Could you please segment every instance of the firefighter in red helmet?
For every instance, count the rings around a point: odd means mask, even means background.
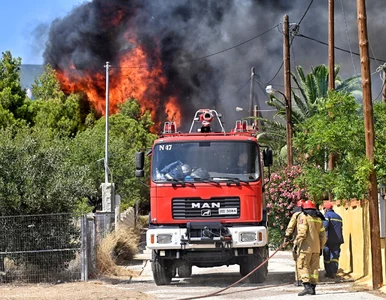
[[[291,239],[292,236],[295,237],[296,231],[297,220],[299,215],[302,211],[302,207],[305,201],[306,200],[300,200],[296,202],[296,205],[292,211],[292,215],[290,220],[287,226],[287,228],[285,232],[285,238],[284,242],[288,243]],[[295,281],[294,285],[296,286],[300,286],[301,285],[299,276],[298,275],[297,269],[296,267],[295,274]],[[296,263],[297,258],[296,255],[292,256]]]
[[[298,256],[297,261],[297,269],[304,286],[304,290],[299,293],[298,296],[311,295],[315,295],[315,289],[318,282],[319,272],[318,273],[319,265],[319,257],[322,253],[326,240],[326,236],[325,229],[323,225],[323,215],[316,208],[314,204],[311,200],[307,200],[303,205],[303,212],[299,214],[297,225],[297,234],[294,243],[294,252],[296,252]]]

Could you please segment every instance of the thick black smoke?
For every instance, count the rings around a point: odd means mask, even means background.
[[[236,106],[242,106],[247,112],[249,105],[249,80],[251,67],[255,67],[261,86],[256,83],[255,87],[259,106],[265,109],[266,96],[263,91],[267,83],[274,83],[278,89],[282,89],[282,71],[274,78],[282,62],[282,35],[277,28],[247,43],[216,55],[211,55],[239,44],[282,22],[284,14],[288,14],[291,23],[298,23],[309,4],[310,0],[180,0],[92,0],[77,7],[66,17],[53,22],[50,29],[49,38],[44,55],[45,63],[49,63],[57,69],[67,68],[69,63],[73,62],[78,70],[89,69],[104,73],[103,66],[107,60],[114,65],[122,51],[132,46],[127,41],[124,35],[127,30],[133,30],[151,58],[157,43],[159,43],[164,71],[169,83],[162,93],[166,99],[168,95],[177,95],[181,105],[185,124],[190,124],[193,112],[200,108],[213,108],[224,114],[228,130],[233,124],[233,119],[246,116],[246,112],[240,113],[235,111]],[[336,46],[348,49],[348,33],[352,50],[358,52],[358,46],[355,2],[340,1],[336,0]],[[328,63],[327,47],[303,38],[296,37],[291,52],[291,66],[300,65],[308,72],[311,66]],[[300,26],[300,33],[327,42],[328,22],[327,1],[315,0]],[[374,53],[385,58],[381,40],[374,32],[381,32],[385,22],[382,12],[385,5],[382,0],[373,0],[368,6],[369,32]],[[354,57],[354,66],[349,54],[336,51],[336,63],[342,65],[341,77],[351,77],[360,71],[358,55]],[[160,120],[164,117],[162,106],[157,114]],[[112,19],[120,19],[119,25],[113,24]],[[375,61],[372,66],[374,70],[377,66]],[[347,34],[344,16],[347,23]]]

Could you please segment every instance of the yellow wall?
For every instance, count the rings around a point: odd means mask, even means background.
[[[354,279],[359,279],[367,276],[371,276],[370,243],[370,239],[368,205],[367,201],[361,201],[353,200],[349,201],[335,201],[333,210],[343,218],[343,233],[345,242],[341,247],[341,254],[339,262],[339,266],[343,271],[345,277],[351,277]],[[383,279],[384,284],[386,283],[385,252],[385,241],[382,237],[381,244]]]

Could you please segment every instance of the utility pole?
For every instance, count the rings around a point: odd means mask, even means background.
[[[251,69],[251,73],[250,90],[250,98],[249,113],[249,117],[254,116],[254,81],[255,69],[253,66]]]
[[[251,69],[251,73],[250,90],[250,98],[249,113],[249,117],[254,117],[254,119],[252,122],[252,127],[257,128],[258,122],[256,119],[255,112],[256,109],[254,103],[254,83],[255,69],[253,66]]]
[[[328,39],[328,46],[329,68],[329,90],[334,90],[335,88],[335,83],[334,68],[335,62],[334,41],[334,0],[329,0],[328,11],[329,9],[329,18]]]
[[[371,89],[371,81],[368,43],[366,5],[365,0],[357,0],[357,7],[358,29],[361,69],[362,79],[363,101],[365,131],[366,155],[369,161],[374,165],[374,144],[375,140],[373,118],[372,96]],[[382,286],[383,281],[382,270],[381,248],[380,241],[380,230],[378,204],[377,183],[375,170],[373,165],[369,178],[370,184],[368,192],[369,202],[369,209],[371,252],[372,284],[373,289],[377,289]]]
[[[289,31],[289,20],[288,15],[285,15],[283,19],[283,33],[284,37],[283,50],[284,74],[285,93],[286,109],[286,115],[287,127],[286,125],[287,133],[287,166],[290,167],[293,165],[292,139],[292,112],[291,89],[290,66],[290,54]]]
[[[386,69],[384,66],[383,70],[384,72],[383,77],[383,81],[382,96],[383,102],[386,102]]]
[[[110,68],[109,62],[106,62],[105,69],[106,67],[106,78],[105,105],[105,116],[106,120],[105,125],[105,158],[104,162],[105,172],[105,183],[108,183],[108,172],[109,174],[108,165],[108,160],[109,152],[108,154],[109,146],[109,66]]]
[[[335,67],[335,63],[334,40],[334,0],[329,0],[328,7],[329,22],[328,31],[328,60],[329,78],[328,87],[330,91],[335,90],[335,76],[334,71]],[[335,168],[336,158],[336,154],[331,152],[330,151],[328,158],[328,170],[332,170]],[[333,200],[333,195],[329,192],[329,201]]]
[[[112,214],[107,214],[107,218],[108,222],[106,229],[108,232],[114,219],[115,203],[115,198],[114,183],[109,183],[109,169],[108,165],[109,151],[109,71],[110,65],[107,61],[105,66],[106,70],[106,92],[105,115],[105,122],[106,126],[105,133],[105,156],[104,160],[105,176],[105,182],[101,184],[102,190],[102,211],[106,213],[110,213]]]

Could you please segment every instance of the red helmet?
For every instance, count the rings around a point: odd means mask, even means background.
[[[298,200],[296,204],[297,207],[303,207],[303,206],[305,202],[305,200]]]
[[[305,209],[316,209],[315,204],[310,200],[308,200],[304,202],[303,207]]]
[[[325,203],[324,201],[323,208],[328,209],[332,209],[333,207],[333,203],[329,201],[326,201]]]

